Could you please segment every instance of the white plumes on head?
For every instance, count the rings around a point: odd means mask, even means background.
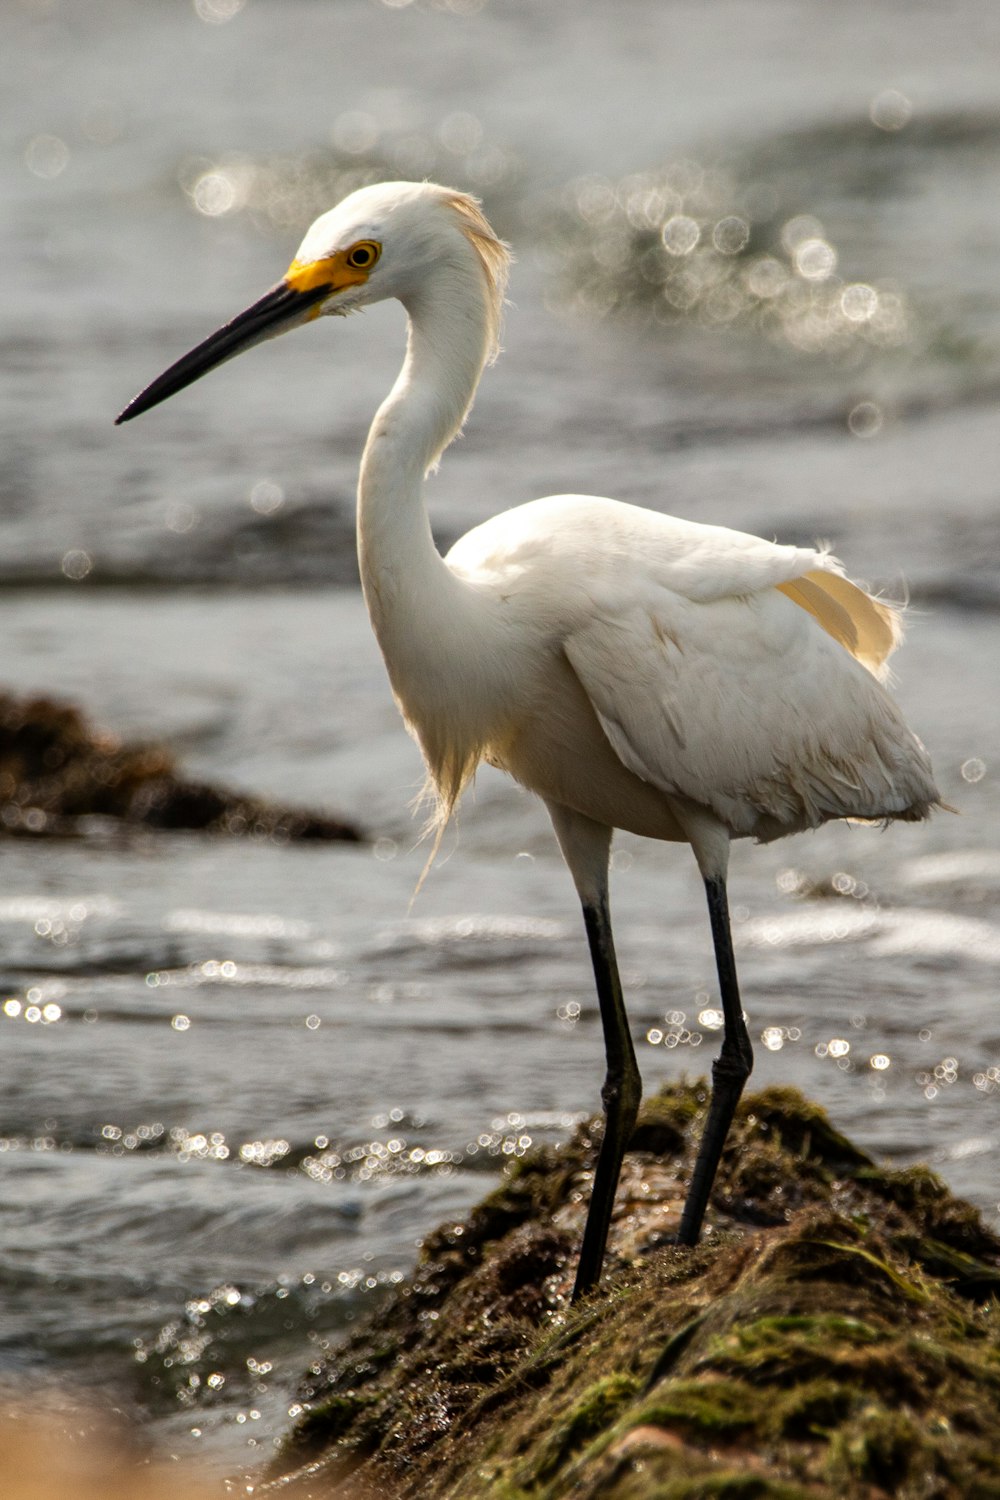
[[[486,282],[488,295],[491,359],[496,357],[500,349],[499,341],[503,307],[512,256],[508,245],[498,238],[483,213],[480,201],[463,192],[450,193],[444,200],[458,216],[463,232],[479,258]]]

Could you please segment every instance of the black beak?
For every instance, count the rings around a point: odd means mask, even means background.
[[[116,425],[129,421],[186,387],[214,368],[254,345],[289,329],[304,321],[314,307],[328,296],[333,289],[331,285],[320,285],[300,292],[283,280],[251,306],[212,334],[171,366],[129,402],[116,419]]]

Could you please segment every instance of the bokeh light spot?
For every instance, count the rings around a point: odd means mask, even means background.
[[[793,258],[793,263],[798,274],[808,281],[822,281],[828,279],[835,271],[837,259],[835,249],[824,239],[817,237],[804,240],[795,247]]]
[[[233,211],[237,204],[237,194],[234,182],[228,175],[221,171],[211,171],[203,174],[197,181],[191,194],[194,205],[198,212],[209,217],[218,217]]]
[[[61,571],[66,578],[72,581],[80,581],[89,575],[93,567],[93,560],[89,553],[80,549],[72,549],[64,554],[61,564]]]
[[[911,101],[900,91],[891,88],[882,91],[874,97],[870,104],[869,113],[872,123],[879,129],[888,132],[896,132],[904,128],[912,117],[913,109]]]
[[[716,250],[725,255],[737,255],[746,247],[750,236],[750,226],[744,218],[736,215],[728,215],[719,220],[712,233],[712,242]]]
[[[788,255],[793,255],[798,246],[810,239],[824,239],[824,229],[821,221],[812,215],[804,214],[792,217],[782,227],[780,236],[781,244]]]
[[[253,510],[261,515],[266,516],[272,515],[283,505],[285,497],[283,489],[279,485],[268,480],[259,480],[252,488],[249,495],[249,502]]]
[[[873,402],[866,401],[859,403],[852,408],[847,417],[847,426],[852,435],[863,439],[873,437],[881,430],[884,420],[882,410]]]
[[[193,9],[200,20],[208,24],[217,25],[228,23],[244,8],[246,0],[193,0]]]
[[[696,220],[685,214],[674,214],[667,221],[663,227],[661,236],[664,247],[670,255],[679,257],[689,255],[696,247],[700,238],[700,229]]]
[[[44,180],[53,180],[62,174],[68,165],[70,158],[70,151],[65,141],[56,135],[42,133],[32,138],[25,149],[24,156],[25,165],[32,174]]]
[[[878,295],[873,287],[862,283],[855,283],[845,287],[841,294],[840,305],[845,317],[852,322],[867,322],[874,316],[878,308]]]
[[[167,529],[177,534],[182,534],[190,530],[197,524],[199,517],[194,508],[185,502],[174,502],[168,506],[165,521]]]

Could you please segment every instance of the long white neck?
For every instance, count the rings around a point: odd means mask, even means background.
[[[407,353],[400,375],[372,423],[362,459],[358,499],[358,542],[362,581],[373,622],[380,637],[384,611],[402,587],[422,597],[428,573],[439,577],[446,569],[433,543],[422,495],[424,476],[458,432],[472,400],[489,350],[488,314],[482,276],[470,250],[468,270],[449,266],[429,277],[418,292],[406,300],[409,324]]]
[[[426,277],[418,292],[404,302],[410,320],[407,353],[400,375],[373,422],[363,455],[358,493],[358,542],[361,577],[367,606],[400,708],[420,742],[442,799],[452,803],[483,746],[473,744],[475,685],[468,679],[469,648],[482,612],[469,586],[453,575],[434,544],[422,493],[424,477],[462,425],[490,350],[491,330],[483,273],[470,246],[468,264],[451,262]]]

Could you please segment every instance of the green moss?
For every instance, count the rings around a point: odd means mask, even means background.
[[[767,1419],[767,1426],[774,1437],[802,1440],[826,1436],[841,1425],[858,1405],[858,1394],[850,1384],[831,1376],[795,1385],[786,1393],[772,1393],[774,1400]]]
[[[707,1089],[696,1087],[692,1088],[666,1089],[644,1102],[632,1138],[631,1149],[661,1156],[680,1154],[684,1150],[686,1134],[708,1103]]]
[[[663,1392],[642,1406],[631,1421],[669,1428],[678,1427],[691,1436],[707,1443],[719,1439],[727,1439],[755,1428],[762,1419],[764,1396],[760,1396],[744,1383],[719,1377],[708,1380],[679,1379],[664,1383]]]
[[[911,1500],[1000,1495],[1000,1306],[992,1294],[1000,1276],[1000,1242],[927,1171],[885,1172],[830,1126],[823,1113],[791,1090],[769,1090],[745,1100],[724,1157],[713,1208],[714,1231],[695,1252],[637,1236],[644,1214],[662,1224],[662,1203],[679,1201],[704,1109],[704,1085],[669,1089],[651,1105],[638,1132],[627,1208],[613,1226],[608,1271],[600,1287],[578,1308],[567,1305],[585,1206],[572,1206],[597,1134],[590,1123],[564,1148],[527,1157],[468,1219],[430,1235],[413,1281],[398,1289],[303,1386],[302,1399],[309,1405],[275,1471],[285,1473],[280,1500],[301,1500],[289,1468],[317,1455],[330,1475],[354,1473],[352,1482],[403,1500],[691,1500],[701,1497],[854,1500],[885,1493]]]
[[[892,1495],[915,1493],[914,1484],[922,1495],[945,1494],[936,1481],[947,1478],[940,1471],[936,1446],[925,1434],[922,1426],[909,1412],[873,1402],[866,1406],[855,1421],[836,1433],[831,1445],[828,1473],[832,1481],[846,1486],[859,1482],[876,1485]]]
[[[857,1378],[877,1357],[880,1336],[863,1321],[836,1316],[796,1314],[782,1317],[768,1316],[749,1323],[739,1323],[711,1341],[699,1362],[699,1367],[721,1369],[754,1380],[808,1381],[851,1368]]]
[[[814,1168],[818,1166],[855,1171],[872,1166],[872,1158],[832,1126],[824,1110],[792,1087],[771,1086],[748,1098],[739,1119],[745,1130],[779,1141],[782,1149]]]
[[[364,1415],[372,1410],[378,1400],[375,1396],[354,1391],[330,1396],[305,1413],[287,1439],[287,1453],[301,1461],[348,1439],[352,1447],[363,1452]]]
[[[793,1336],[808,1339],[841,1340],[862,1344],[876,1343],[880,1336],[878,1330],[859,1319],[835,1313],[815,1314],[796,1313],[763,1318],[741,1330],[740,1338],[746,1348],[760,1341],[769,1341],[773,1338]]]
[[[639,1384],[635,1377],[627,1374],[613,1374],[597,1381],[588,1388],[542,1445],[534,1467],[534,1483],[544,1483],[554,1476],[570,1457],[613,1423],[624,1405],[636,1394]]]

